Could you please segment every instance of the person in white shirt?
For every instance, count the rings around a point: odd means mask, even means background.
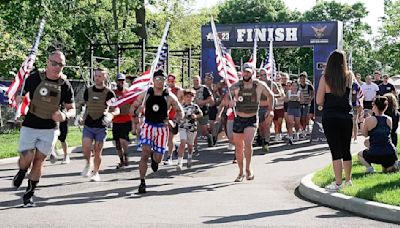
[[[372,79],[370,75],[369,75],[367,76],[366,77],[366,83],[361,86],[364,96],[363,106],[364,108],[364,117],[370,116],[372,113],[372,104],[377,95],[378,93],[379,95],[379,86],[372,82]]]

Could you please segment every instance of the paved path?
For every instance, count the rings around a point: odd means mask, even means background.
[[[179,173],[175,171],[175,167],[160,166],[160,170],[153,174],[150,168],[147,181],[148,193],[144,195],[136,194],[139,182],[138,177],[138,153],[131,153],[130,168],[120,171],[114,169],[118,159],[113,149],[106,149],[103,163],[102,182],[95,183],[79,176],[84,164],[81,153],[72,154],[72,164],[66,165],[46,163],[45,173],[36,192],[36,208],[19,208],[21,202],[20,198],[26,186],[25,180],[20,191],[14,191],[10,186],[12,178],[16,171],[16,164],[0,165],[0,215],[1,227],[44,227],[48,226],[57,227],[109,227],[113,226],[124,227],[200,227],[218,224],[227,227],[250,227],[254,226],[297,227],[394,227],[395,225],[358,217],[349,213],[328,208],[306,201],[299,197],[296,190],[301,178],[307,174],[323,167],[330,162],[330,155],[326,144],[313,145],[305,142],[290,146],[281,144],[273,145],[270,153],[265,155],[260,150],[256,150],[253,160],[255,176],[255,180],[238,183],[232,182],[238,173],[236,165],[231,163],[233,152],[228,152],[224,141],[213,149],[204,148],[190,171],[185,169]],[[354,151],[359,149],[362,145],[352,145]]]

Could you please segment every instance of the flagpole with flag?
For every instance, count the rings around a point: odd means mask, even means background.
[[[212,16],[211,19],[211,27],[212,29],[213,39],[216,51],[216,61],[218,66],[218,61],[222,66],[223,77],[228,87],[228,91],[231,84],[229,79],[228,81],[228,73],[226,67],[226,60],[224,56],[222,55],[221,46],[220,46],[218,41],[220,41],[218,36],[217,33],[216,27],[214,21]],[[232,107],[235,118],[237,116],[236,113],[235,107]],[[232,93],[228,92],[229,94],[230,100],[233,101]],[[237,77],[237,73],[235,68],[233,67],[236,73],[236,77]],[[218,68],[219,74],[220,72]]]
[[[249,61],[249,63],[253,65],[255,70],[257,68],[256,64],[257,60],[257,38],[255,32],[254,33],[254,37],[253,39],[254,43],[253,48],[253,52],[251,57]]]
[[[15,78],[6,93],[9,100],[9,105],[10,105],[16,109],[15,121],[20,115],[20,110],[28,110],[26,109],[21,109],[21,103],[19,104],[16,103],[15,98],[16,93],[20,90],[19,96],[22,96],[23,90],[25,83],[26,79],[29,75],[33,67],[34,61],[35,63],[37,51],[44,28],[46,21],[43,17],[40,23],[40,25],[31,49],[29,54],[25,61],[22,63],[21,67],[15,77]]]

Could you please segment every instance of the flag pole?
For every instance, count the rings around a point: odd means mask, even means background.
[[[224,78],[226,82],[227,85],[229,85],[230,84],[227,78],[227,75],[226,66],[225,62],[222,62],[222,55],[220,48],[217,41],[218,37],[217,38],[217,33],[213,18],[212,16],[211,18],[211,24],[213,36],[214,43],[216,51],[217,53],[218,51],[218,55],[221,59],[220,61],[221,61],[224,73]],[[228,91],[230,100],[233,101],[233,98],[228,86]],[[235,118],[237,115],[235,107],[232,107],[232,108]]]
[[[36,35],[34,42],[30,51],[29,56],[36,54],[40,41],[40,39],[42,35],[46,21],[46,19],[44,18],[42,18],[40,24],[39,29]],[[22,86],[20,88],[20,92],[19,97],[21,97],[23,92],[27,77],[24,74]],[[18,111],[21,107],[22,103],[21,101],[18,105],[17,110],[16,108],[17,112],[15,114],[14,120],[16,120],[20,117],[18,115]],[[30,61],[35,61],[35,59],[31,59]],[[32,66],[33,68],[33,63]],[[34,58],[36,58],[35,56]]]

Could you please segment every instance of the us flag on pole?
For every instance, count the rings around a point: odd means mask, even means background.
[[[232,84],[233,84],[237,82],[239,80],[238,75],[235,64],[231,56],[228,52],[227,50],[222,43],[217,33],[215,25],[213,20],[211,20],[211,24],[212,28],[214,42],[216,53],[216,61],[218,73],[222,78],[224,78],[229,88]]]
[[[21,66],[12,83],[6,93],[8,97],[10,106],[14,107],[17,111],[17,115],[15,116],[19,116],[21,115],[21,111],[23,111],[22,114],[26,113],[27,109],[25,108],[17,107],[18,105],[15,100],[15,96],[18,91],[22,89],[22,87],[24,84],[25,79],[29,76],[36,58],[36,54],[42,33],[44,29],[45,21],[46,20],[42,19],[39,28],[38,32],[36,36],[31,50],[30,53]],[[29,105],[29,98],[24,98],[23,103],[24,101],[23,106]]]
[[[270,79],[275,78],[276,72],[276,68],[275,61],[273,53],[273,41],[270,41],[269,47],[269,51],[267,56],[266,57],[262,66],[260,66],[260,68],[264,68],[267,70],[267,74],[269,78]]]

